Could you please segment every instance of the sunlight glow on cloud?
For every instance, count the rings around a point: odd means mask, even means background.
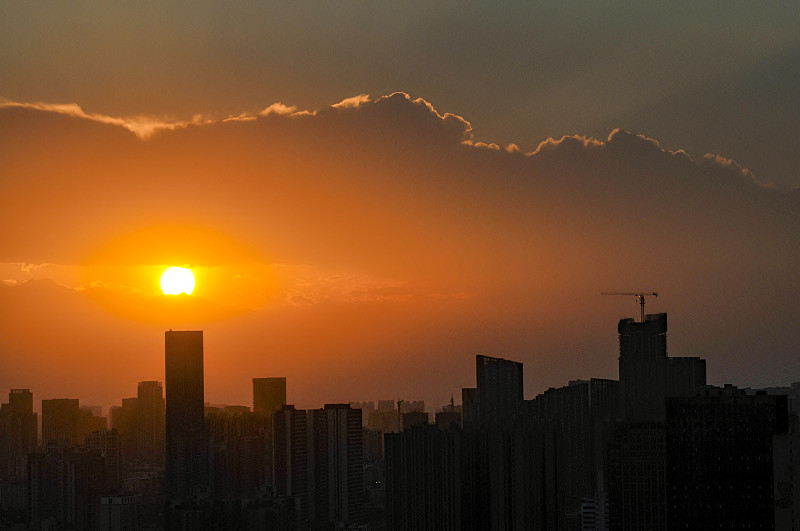
[[[160,118],[144,116],[136,116],[124,118],[85,112],[80,105],[73,103],[63,104],[38,102],[22,103],[5,100],[0,102],[0,108],[25,108],[61,114],[78,118],[86,119],[100,123],[121,126],[142,139],[150,138],[156,133],[160,131],[179,129],[194,125],[210,124],[214,121],[197,114],[189,121],[171,121]]]
[[[338,109],[343,108],[357,108],[363,104],[371,101],[369,94],[362,94],[341,100],[339,103],[337,103],[330,106]]]
[[[290,115],[294,114],[297,110],[297,106],[289,106],[279,102],[277,102],[270,105],[259,113],[259,115],[264,116],[268,116],[272,114],[283,115]]]

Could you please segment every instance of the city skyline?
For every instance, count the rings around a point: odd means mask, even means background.
[[[621,319],[619,323],[620,343],[620,354],[627,353],[619,358],[620,370],[625,366],[629,382],[640,381],[638,391],[627,391],[638,395],[637,401],[631,401],[639,407],[653,408],[653,404],[648,404],[649,398],[644,398],[642,394],[662,394],[678,381],[686,381],[689,387],[671,389],[676,396],[692,396],[691,388],[699,388],[706,384],[706,361],[700,358],[666,357],[666,314],[647,314],[644,321],[636,321],[632,318]],[[515,411],[509,404],[515,401],[529,400],[540,397],[559,388],[588,380],[576,377],[560,385],[553,385],[529,395],[524,393],[523,380],[523,366],[521,362],[477,354],[475,358],[477,365],[475,383],[472,388],[470,382],[462,382],[457,405],[472,408],[480,402],[475,392],[483,380],[484,389],[492,389],[492,395],[497,400],[506,402],[505,406],[482,404],[488,410],[482,414],[484,424],[498,418],[500,410]],[[170,330],[164,336],[174,338],[186,337],[186,340],[172,339],[172,345],[188,341],[187,345],[179,348],[190,354],[194,345],[199,343],[201,396],[204,409],[245,408],[251,412],[269,414],[280,409],[283,404],[301,410],[311,410],[334,402],[324,398],[321,404],[299,401],[290,401],[286,398],[287,380],[284,376],[257,377],[251,378],[252,384],[249,405],[219,402],[205,399],[205,383],[203,375],[203,331]],[[81,397],[38,398],[38,404],[29,388],[15,387],[8,390],[11,395],[24,393],[32,401],[31,408],[40,418],[38,431],[42,431],[41,419],[44,402],[55,404],[68,404],[74,411],[74,415],[84,415],[88,419],[104,418],[110,424],[114,409],[120,409],[120,402],[124,407],[126,401],[137,401],[137,398],[119,398],[109,406],[80,404]],[[652,357],[677,364],[672,368],[658,369],[675,373],[659,383],[645,373],[635,378],[630,377],[635,374],[629,365],[631,352],[638,352],[638,356]],[[407,397],[359,397],[344,401],[350,404],[358,404],[392,402],[397,412],[401,411],[401,403],[408,402]],[[165,381],[144,381],[137,383],[140,403],[144,397],[149,405],[152,401],[152,390],[143,393],[143,389],[156,389],[160,398]],[[659,340],[661,344],[648,344],[630,340],[630,329],[638,329],[640,334],[653,334],[653,330],[660,330]],[[767,383],[762,386],[747,386],[737,382],[725,382],[724,386],[733,386],[744,389],[779,388],[788,388],[799,382],[793,381]],[[424,399],[420,402],[425,404],[425,413],[429,415],[446,411],[452,406],[455,395],[451,395],[449,403],[428,402]],[[481,415],[477,409],[468,414],[470,419],[478,419]],[[715,388],[722,384],[709,382],[708,387]],[[275,404],[274,408],[265,408],[264,404]],[[618,382],[623,380],[617,373]],[[412,401],[420,397],[411,397]]]
[[[285,403],[293,405],[301,409],[311,409],[321,407],[326,403],[344,402],[353,403],[364,401],[401,400],[422,398],[426,406],[426,412],[433,414],[448,405],[448,400],[430,399],[430,396],[442,396],[446,394],[442,389],[433,392],[429,389],[417,394],[409,393],[396,393],[397,397],[386,393],[370,396],[352,396],[348,397],[340,393],[336,395],[336,400],[322,396],[318,402],[299,396],[299,393],[291,393],[293,400],[285,399]],[[126,400],[136,400],[126,398],[122,395],[116,397],[109,403],[100,403],[82,399],[86,389],[67,396],[58,396],[45,392],[39,395],[39,389],[32,393],[37,397],[33,403],[33,408],[41,417],[43,401],[53,402],[64,401],[73,401],[77,412],[77,403],[80,402],[80,409],[88,413],[89,409],[101,408],[104,413],[104,417],[110,419],[112,411]],[[238,407],[243,406],[255,411],[253,407],[256,395],[256,381],[281,381],[283,386],[281,391],[285,397],[288,389],[292,390],[292,382],[288,383],[285,376],[251,377],[247,383],[252,383],[250,393],[245,400],[239,402],[220,400],[212,397],[204,399],[204,404],[211,407],[234,406]],[[709,385],[726,385],[730,384],[745,388],[787,387],[799,379],[785,378],[771,381],[763,381],[759,384],[753,385],[745,381],[708,381]],[[565,381],[559,382],[544,383],[533,389],[528,385],[522,390],[524,399],[531,399],[545,391],[560,387],[568,383]],[[154,381],[142,380],[137,380],[134,390],[137,386],[141,389],[142,384],[152,384],[161,387],[165,381],[163,370],[160,379]],[[570,377],[569,381],[600,377],[618,378],[618,375],[586,375]],[[17,385],[8,386],[9,391],[17,390],[30,392],[31,388],[17,381]],[[465,391],[466,381],[456,385],[458,393],[450,393],[450,398],[457,396],[461,399],[461,390]],[[625,323],[639,323],[633,318],[623,318],[620,322],[620,327]],[[166,333],[191,334],[191,331],[179,330],[174,331],[171,329]],[[484,358],[494,359],[484,354],[472,354],[479,359]],[[521,375],[523,370],[521,362],[515,362]],[[647,320],[661,316],[648,314]],[[682,360],[691,361],[695,358],[678,358]],[[705,362],[701,371],[705,374]],[[89,396],[91,396],[91,389],[87,389]],[[208,383],[204,382],[204,391]],[[666,353],[665,345],[662,356]],[[518,380],[517,383],[521,386],[522,382]],[[133,390],[128,395],[135,394]],[[464,359],[470,357],[465,354]],[[455,403],[462,403],[459,399]]]
[[[800,2],[747,3],[678,1],[672,3],[369,1],[67,3],[43,0],[0,5],[0,527],[296,530],[655,529],[661,531],[710,524],[791,528],[800,489],[793,450],[800,444],[800,149]]]
[[[792,478],[800,381],[784,388],[746,389],[706,385],[704,359],[667,356],[667,313],[619,320],[619,380],[578,379],[527,400],[523,396],[522,363],[483,355],[475,356],[475,388],[462,388],[465,405],[433,419],[421,413],[422,403],[348,404],[327,403],[322,409],[298,409],[286,403],[284,378],[253,378],[253,411],[248,407],[204,408],[204,331],[164,331],[165,401],[158,381],[140,381],[137,398],[124,399],[109,429],[96,422],[97,408],[78,405],[78,399],[43,400],[41,445],[35,442],[36,420],[30,391],[14,388],[0,410],[0,454],[6,466],[0,468],[4,521],[46,527],[48,519],[87,530],[108,519],[161,525],[165,529],[271,529],[278,520],[288,529],[328,529],[336,522],[373,529],[557,529],[598,524],[601,529],[683,528],[698,522],[737,522],[744,518],[757,526],[788,528],[794,513],[793,495],[798,485]],[[165,434],[164,468],[155,453],[153,431]]]

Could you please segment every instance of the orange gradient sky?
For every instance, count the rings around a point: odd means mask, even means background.
[[[137,381],[163,378],[163,331],[171,328],[205,330],[206,398],[213,403],[250,404],[252,377],[287,376],[289,400],[304,408],[332,402],[386,398],[425,399],[433,408],[474,383],[474,355],[483,353],[525,362],[526,397],[576,378],[617,377],[616,321],[639,313],[633,298],[599,296],[600,291],[657,290],[661,296],[648,301],[648,311],[670,312],[669,354],[706,357],[710,382],[764,385],[800,380],[798,317],[800,206],[797,190],[761,184],[750,172],[725,157],[666,150],[652,139],[617,129],[601,140],[576,136],[547,140],[530,152],[475,142],[470,122],[401,92],[379,98],[353,97],[340,104],[305,111],[281,106],[235,119],[178,124],[138,137],[124,118],[86,114],[80,108],[6,103],[0,106],[0,364],[0,390],[28,386],[40,398],[79,397],[83,404],[113,405],[135,393]],[[159,288],[160,273],[171,264],[191,266],[198,282],[192,296],[166,297]]]

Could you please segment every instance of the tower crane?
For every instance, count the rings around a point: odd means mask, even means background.
[[[602,292],[601,295],[617,295],[632,296],[636,297],[641,307],[641,322],[644,322],[645,316],[645,296],[652,296],[657,297],[659,293],[655,292],[646,293],[644,292]]]

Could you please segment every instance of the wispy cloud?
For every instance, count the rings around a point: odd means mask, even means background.
[[[337,103],[332,105],[333,108],[357,108],[363,104],[371,101],[368,94],[361,94],[343,100]]]
[[[270,105],[260,112],[259,115],[264,116],[268,116],[273,114],[282,115],[290,115],[294,114],[297,110],[297,106],[289,106],[279,102]]]
[[[191,125],[197,125],[213,123],[215,121],[196,114],[191,120],[172,120],[150,116],[117,117],[96,113],[86,113],[79,104],[73,103],[53,103],[37,102],[23,103],[5,100],[0,102],[0,108],[24,108],[56,113],[73,117],[91,120],[100,123],[120,126],[128,130],[140,138],[145,139],[160,131],[185,128]]]

